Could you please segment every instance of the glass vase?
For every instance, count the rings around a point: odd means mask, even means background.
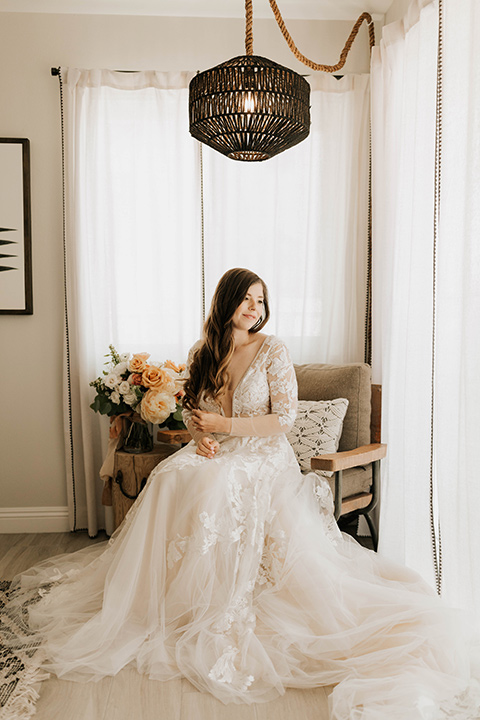
[[[150,452],[153,448],[153,437],[146,423],[133,421],[131,424],[122,449],[126,452],[136,454]]]

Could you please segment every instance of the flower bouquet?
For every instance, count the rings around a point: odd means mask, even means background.
[[[134,423],[147,423],[158,424],[173,430],[185,428],[182,418],[182,409],[181,400],[184,394],[183,387],[185,365],[176,366],[170,359],[163,363],[155,362],[148,363],[149,353],[139,353],[131,355],[127,353],[119,354],[112,344],[106,357],[106,368],[101,376],[89,383],[97,392],[91,407],[94,411],[112,418],[121,415],[127,417]]]

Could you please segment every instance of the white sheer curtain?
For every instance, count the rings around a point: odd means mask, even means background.
[[[414,2],[404,22],[393,23],[383,29],[383,39],[372,55],[373,281],[373,362],[374,380],[383,384],[382,439],[388,443],[388,454],[382,465],[382,492],[379,551],[415,568],[433,584],[434,580],[430,536],[429,504],[431,358],[432,330],[432,228],[434,188],[437,10],[434,2],[425,6]]]
[[[478,203],[480,199],[478,120],[480,112],[480,54],[474,40],[479,30],[479,7],[477,2],[444,0],[441,195],[437,251],[436,308],[436,331],[433,337],[433,225],[438,3],[414,1],[403,21],[384,28],[383,40],[372,57],[372,100],[374,283],[374,378],[383,384],[383,438],[390,446],[384,463],[380,523],[380,552],[415,568],[434,586],[435,580],[429,509],[432,360],[432,337],[435,341],[433,474],[435,490],[435,523],[441,533],[442,557],[442,593],[448,603],[478,611],[480,599],[479,528],[476,514],[480,499],[476,465],[480,420],[480,390],[478,379],[480,356],[478,321],[480,314],[479,270],[480,264]]]
[[[366,279],[367,204],[368,196],[369,75],[344,76],[340,81],[321,72],[308,78],[311,85],[311,132],[307,140],[269,161],[253,164],[234,162],[207,148],[203,149],[204,165],[207,297],[211,297],[217,280],[227,268],[237,266],[251,268],[266,280],[272,298],[272,318],[266,330],[280,336],[287,343],[296,362],[344,362],[363,361]]]
[[[197,143],[188,134],[188,83],[191,75],[180,73],[85,71],[69,69],[64,72],[65,124],[67,183],[67,273],[73,444],[73,464],[71,458],[68,391],[66,397],[65,427],[67,484],[72,528],[87,528],[92,535],[104,524],[100,502],[101,488],[98,473],[105,450],[108,422],[89,408],[94,393],[88,382],[100,374],[110,342],[121,352],[150,352],[153,359],[182,361],[193,339],[197,337],[200,324],[200,203]]]
[[[68,307],[70,348],[71,410],[74,449],[72,465],[70,441],[70,411],[66,394],[65,433],[69,498],[73,528],[87,527],[91,535],[104,525],[99,498],[101,490],[98,473],[105,448],[107,422],[89,409],[93,393],[88,382],[99,374],[110,342],[120,351],[149,351],[155,359],[185,360],[186,352],[201,333],[201,234],[199,146],[188,133],[188,73],[180,73],[86,71],[64,70],[67,197]],[[245,266],[259,273],[269,284],[273,301],[273,318],[267,330],[280,335],[290,346],[295,361],[327,362],[363,360],[366,266],[369,93],[369,76],[347,76],[340,80],[321,75],[312,79],[312,127],[310,139],[273,160],[253,165],[231,161],[204,148],[205,258],[207,310],[217,280],[228,267]]]
[[[478,42],[480,31],[480,3],[476,0],[443,0],[444,10],[442,188],[438,259],[436,433],[439,518],[442,536],[443,579],[444,595],[450,603],[464,606],[476,614],[477,627],[480,628],[480,524],[478,518],[480,491],[478,456],[480,432],[480,210],[480,50]]]

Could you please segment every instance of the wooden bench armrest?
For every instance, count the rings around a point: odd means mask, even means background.
[[[386,457],[387,444],[375,443],[356,448],[352,450],[317,456],[311,458],[311,466],[312,470],[337,471],[368,464]]]

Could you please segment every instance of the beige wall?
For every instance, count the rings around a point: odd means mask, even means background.
[[[411,2],[411,0],[394,0],[391,6],[385,16],[385,24],[388,24],[404,17]]]
[[[66,505],[62,413],[63,299],[61,159],[58,79],[51,77],[50,68],[57,65],[85,68],[188,70],[203,69],[245,52],[243,20],[180,19],[156,17],[71,15],[0,13],[0,136],[30,138],[31,148],[32,218],[34,316],[0,316],[0,371],[1,375],[0,414],[0,521],[2,508],[62,507]],[[322,63],[335,63],[352,26],[352,22],[290,21],[288,25],[297,44],[304,54]],[[254,51],[304,73],[309,72],[291,54],[273,20],[257,20],[254,26]],[[344,71],[368,72],[367,30],[363,26]]]

